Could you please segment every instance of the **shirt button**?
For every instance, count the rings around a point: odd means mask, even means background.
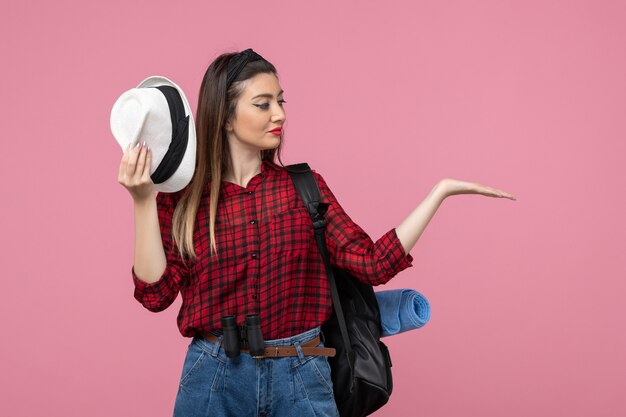
[[[247,194],[251,195],[253,192],[254,191],[248,191]]]
[[[257,299],[257,295],[255,294],[253,294],[252,297],[252,299]]]
[[[251,257],[253,258],[257,258],[257,253],[256,252],[252,252]]]
[[[257,222],[255,220],[251,220],[250,223],[250,224],[254,224]]]

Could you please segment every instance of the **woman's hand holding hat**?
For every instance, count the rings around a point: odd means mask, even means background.
[[[129,144],[124,152],[119,169],[118,178],[118,182],[124,186],[130,193],[135,203],[140,203],[154,197],[154,184],[150,175],[150,169],[152,158],[151,150],[146,146],[144,146],[145,142],[139,143],[135,144]]]

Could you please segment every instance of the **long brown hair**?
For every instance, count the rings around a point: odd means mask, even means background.
[[[211,256],[218,256],[214,230],[218,200],[222,178],[231,168],[231,159],[225,127],[226,122],[234,118],[237,101],[243,91],[245,84],[241,82],[249,79],[260,73],[269,73],[278,77],[275,67],[266,60],[251,61],[244,67],[228,89],[226,89],[226,78],[229,59],[238,53],[231,52],[219,55],[209,66],[201,83],[195,120],[196,125],[197,149],[195,171],[190,183],[185,188],[174,210],[172,221],[172,235],[183,263],[186,258],[197,261],[193,240],[193,234],[196,217],[202,195],[210,181],[210,200],[209,215],[210,251]],[[280,154],[284,132],[278,148],[261,150],[261,159],[275,163],[274,159],[277,155],[280,166],[284,166],[280,158]]]

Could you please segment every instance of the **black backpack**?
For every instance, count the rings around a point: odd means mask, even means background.
[[[329,204],[321,201],[321,195],[316,181],[307,163],[300,163],[286,166],[297,190],[312,217],[315,237],[327,271],[332,296],[333,310],[332,317],[321,326],[324,337],[324,345],[336,348],[336,355],[329,358],[335,400],[342,417],[360,417],[369,415],[387,403],[393,387],[391,369],[391,360],[387,346],[380,339],[381,330],[380,313],[373,287],[363,283],[346,271],[331,265],[324,234],[326,224],[324,217]]]

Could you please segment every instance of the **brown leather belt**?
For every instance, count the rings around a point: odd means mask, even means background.
[[[335,348],[325,347],[317,347],[321,340],[318,334],[314,339],[301,344],[302,352],[304,356],[328,356],[332,357],[335,356],[336,352]],[[279,357],[298,356],[298,354],[295,346],[292,345],[288,346],[265,346],[265,353],[264,357]],[[200,334],[207,340],[212,343],[215,343],[219,337],[208,331],[200,331]],[[240,351],[249,354],[249,349],[241,349]],[[221,344],[223,347],[223,340]]]

